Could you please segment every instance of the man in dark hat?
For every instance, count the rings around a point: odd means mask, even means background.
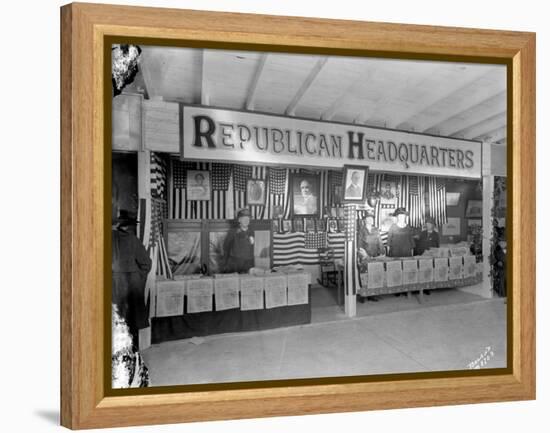
[[[243,273],[247,273],[254,265],[254,237],[253,232],[249,229],[250,219],[250,211],[247,209],[242,209],[237,213],[238,226],[229,232],[224,242],[224,255],[225,261],[224,268],[224,272],[230,273],[234,272]]]
[[[407,218],[409,214],[406,209],[401,207],[396,209],[393,215],[396,219],[396,221],[390,228],[388,234],[388,241],[389,251],[388,255],[391,257],[409,257],[413,255],[414,245],[413,233],[407,222]]]
[[[440,240],[438,232],[435,229],[435,223],[432,217],[428,217],[425,222],[425,228],[419,235],[415,249],[415,255],[421,255],[427,250],[431,248],[439,248],[440,244]]]
[[[128,211],[121,210],[112,227],[112,302],[117,305],[119,314],[125,319],[133,339],[134,346],[138,347],[138,341],[139,329],[145,328],[149,326],[148,310],[145,304],[145,286],[147,275],[151,269],[152,265],[151,259],[141,241],[129,229],[139,221],[129,215]]]

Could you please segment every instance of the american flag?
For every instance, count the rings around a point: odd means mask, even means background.
[[[436,226],[440,226],[447,223],[446,202],[446,189],[444,181],[439,178],[431,176],[432,177],[428,177],[428,200],[429,216],[433,218]]]
[[[287,184],[288,170],[284,168],[268,168],[268,181],[270,189],[271,194],[277,195],[281,195],[286,193]]]
[[[147,249],[153,262],[153,269],[157,275],[161,275],[167,278],[172,278],[172,273],[169,265],[168,256],[163,235],[163,218],[165,218],[166,204],[164,200],[152,198],[150,199],[140,199],[139,204],[139,236],[142,242]]]
[[[411,227],[422,227],[425,219],[425,180],[424,176],[409,176],[409,201],[410,223]]]
[[[274,217],[273,213],[275,206],[279,206],[283,211],[283,215],[288,208],[289,194],[287,193],[289,188],[289,168],[281,169],[268,168],[267,197],[267,202],[263,216],[264,219],[270,219]]]
[[[296,264],[310,264],[317,265],[319,262],[319,249],[310,248],[306,247],[306,234],[302,232],[283,233],[273,233],[273,262],[274,266],[282,266]],[[334,250],[335,257],[343,257],[345,249],[345,234],[341,233],[330,233],[326,239],[326,245]],[[314,235],[317,233],[309,233]]]
[[[168,210],[169,217],[175,219],[228,219],[233,217],[233,213],[229,214],[229,210],[232,205],[228,198],[231,173],[231,164],[204,163],[184,161],[175,158],[171,158],[172,170],[172,181],[170,206]],[[190,201],[186,199],[187,173],[188,170],[207,170],[211,172],[212,189],[210,201]]]
[[[325,248],[327,245],[327,241],[326,232],[309,232],[305,234],[305,249],[314,249]]]
[[[161,155],[154,152],[150,152],[150,176],[151,196],[157,198],[165,199],[166,189],[167,170],[166,167],[167,165],[165,159]]]

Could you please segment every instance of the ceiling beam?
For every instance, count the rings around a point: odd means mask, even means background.
[[[482,136],[496,129],[506,126],[507,119],[506,112],[502,112],[495,115],[482,120],[474,125],[454,132],[450,135],[453,137],[471,139]]]
[[[505,138],[506,138],[507,133],[507,129],[505,125],[504,127],[499,127],[493,130],[480,135],[474,138],[476,140],[487,142],[495,143],[500,141]]]
[[[480,76],[475,77],[469,80],[459,87],[441,97],[436,95],[436,99],[432,103],[402,122],[397,127],[411,126],[418,131],[425,131],[434,127],[445,120],[479,104],[485,100],[506,89],[506,79],[505,70],[501,66],[491,68]]]
[[[448,136],[454,131],[472,126],[478,123],[480,119],[484,119],[493,116],[506,110],[507,98],[506,91],[502,91],[478,104],[468,108],[459,113],[453,115],[438,124],[431,127],[423,131],[424,133],[435,134],[443,136]]]
[[[285,114],[289,116],[294,116],[296,108],[302,98],[307,91],[310,87],[329,59],[326,57],[324,57],[319,59],[310,72],[302,84],[285,110]]]
[[[398,129],[419,131],[415,125],[406,123],[406,121],[417,115],[442,99],[448,97],[461,88],[477,80],[488,72],[486,67],[472,66],[459,67],[453,64],[445,63],[434,69],[432,74],[424,81],[413,87],[410,86],[406,88],[406,93],[402,96],[407,100],[414,100],[415,104],[410,104],[400,111],[396,111],[388,123],[388,127]]]
[[[206,63],[206,50],[202,48],[201,52],[200,67],[201,86],[200,99],[200,103],[203,105],[210,105],[210,84],[208,80],[207,70]]]
[[[257,67],[249,89],[248,90],[247,96],[244,109],[248,110],[254,110],[254,106],[259,82],[267,60],[268,53],[263,53],[260,57],[259,62]]]
[[[379,127],[385,127],[389,126],[387,116],[383,114],[386,107],[405,93],[408,89],[416,87],[427,79],[434,72],[434,68],[432,64],[425,62],[412,62],[408,67],[407,79],[402,79],[396,78],[393,85],[388,88],[385,87],[383,94],[373,102],[368,105],[354,120],[355,123]],[[376,74],[371,78],[379,83],[382,77],[393,77],[395,72],[400,66],[394,63],[390,63],[389,68],[382,70],[376,73],[384,76],[377,78]]]

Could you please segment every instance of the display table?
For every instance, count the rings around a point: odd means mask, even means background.
[[[235,275],[175,280],[161,280],[157,282],[152,304],[151,335],[152,344],[168,341],[223,333],[251,331],[306,324],[311,322],[311,276],[304,272],[274,273],[262,276]]]
[[[360,273],[361,287],[359,292],[360,296],[372,296],[407,292],[408,296],[413,291],[418,291],[422,302],[423,291],[444,288],[455,288],[473,285],[482,281],[482,275],[480,267],[473,255],[463,255],[465,256],[439,257],[421,256],[401,258],[383,258],[367,261],[367,272]]]

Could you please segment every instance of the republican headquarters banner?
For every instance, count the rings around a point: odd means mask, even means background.
[[[481,142],[449,138],[347,124],[318,121],[273,115],[193,106],[183,106],[180,127],[183,131],[180,154],[183,159],[229,161],[248,163],[322,167],[341,167],[345,164],[369,166],[371,170],[378,171],[451,177],[481,178]]]

